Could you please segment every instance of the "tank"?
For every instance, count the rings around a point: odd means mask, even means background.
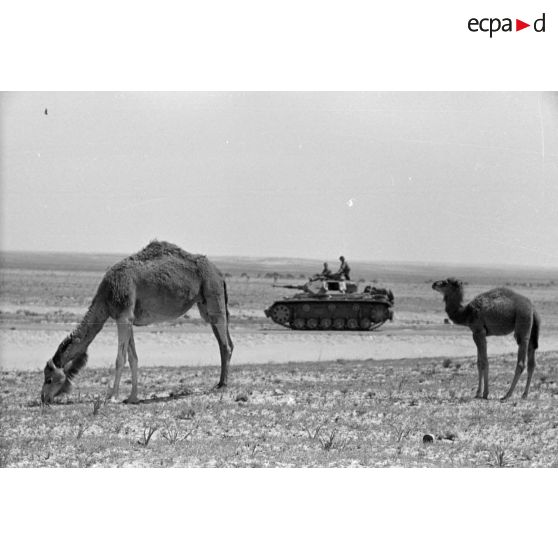
[[[281,326],[296,330],[355,330],[368,331],[376,329],[387,321],[393,319],[394,296],[391,290],[368,285],[359,293],[357,284],[351,281],[329,280],[310,280],[302,285],[273,285],[278,288],[295,289],[301,291],[293,296],[278,300],[265,310],[265,315]]]

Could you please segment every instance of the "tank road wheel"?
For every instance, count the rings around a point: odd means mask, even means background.
[[[274,306],[271,311],[271,317],[275,322],[285,326],[289,323],[291,313],[289,308],[283,304],[279,304],[281,305]]]
[[[315,318],[309,318],[306,323],[306,327],[311,330],[317,329],[318,325],[318,320]]]
[[[343,330],[345,327],[345,319],[343,318],[336,318],[333,322],[333,328],[337,330]]]
[[[320,329],[327,330],[331,329],[333,323],[331,319],[329,318],[322,318],[320,321],[319,325]]]
[[[359,324],[357,319],[353,318],[349,318],[347,321],[347,325],[348,329],[352,330],[356,330],[358,328]]]
[[[364,330],[368,330],[371,327],[372,323],[370,319],[366,317],[365,317],[360,320],[360,329]]]
[[[296,318],[292,324],[293,328],[294,329],[301,330],[305,328],[306,322],[303,318]]]

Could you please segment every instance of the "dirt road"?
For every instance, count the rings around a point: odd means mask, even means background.
[[[468,329],[455,326],[425,326],[404,328],[393,324],[386,324],[376,332],[297,332],[277,327],[250,326],[234,326],[231,331],[235,346],[232,365],[337,360],[394,359],[403,358],[476,356],[475,347]],[[200,325],[185,325],[141,328],[135,328],[135,338],[141,366],[219,365],[219,355],[216,341],[209,327]],[[0,333],[0,370],[30,370],[42,368],[47,359],[52,356],[58,345],[71,329],[67,324],[50,324],[46,327],[38,325],[18,325],[15,330],[5,326]],[[91,345],[89,351],[89,367],[113,367],[116,355],[117,343],[116,326],[108,323]],[[489,338],[489,355],[512,353],[517,350],[513,336]],[[558,350],[558,337],[541,338],[541,350]]]

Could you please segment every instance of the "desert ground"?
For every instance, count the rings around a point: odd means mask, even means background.
[[[355,280],[391,288],[395,295],[395,319],[373,332],[290,331],[270,321],[262,311],[275,300],[294,293],[277,287],[282,284],[302,284],[305,278],[321,269],[321,262],[291,259],[212,258],[228,278],[232,334],[235,346],[228,389],[213,390],[218,378],[219,350],[210,329],[194,310],[175,322],[136,328],[135,335],[140,364],[140,404],[131,406],[106,402],[105,395],[114,367],[117,328],[109,321],[90,347],[88,367],[79,374],[75,391],[49,407],[39,405],[43,365],[85,312],[104,271],[121,257],[113,255],[7,253],[0,255],[0,427],[0,463],[8,467],[116,467],[120,466],[273,467],[552,467],[558,465],[558,374],[558,283],[556,270],[351,262]],[[512,336],[489,338],[490,400],[474,400],[477,380],[475,347],[468,329],[447,323],[441,296],[431,289],[432,281],[452,275],[467,281],[466,299],[492,287],[506,285],[531,298],[542,316],[538,363],[528,400],[522,400],[523,377],[510,401],[500,402],[512,379],[517,347]],[[129,371],[124,371],[122,397],[130,388]]]

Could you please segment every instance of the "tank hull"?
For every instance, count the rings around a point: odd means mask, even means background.
[[[377,328],[387,321],[393,319],[393,302],[386,296],[369,296],[362,294],[358,295],[345,295],[327,296],[322,299],[312,296],[306,297],[299,295],[274,302],[265,312],[266,316],[281,326],[297,330],[352,330],[369,331]]]

